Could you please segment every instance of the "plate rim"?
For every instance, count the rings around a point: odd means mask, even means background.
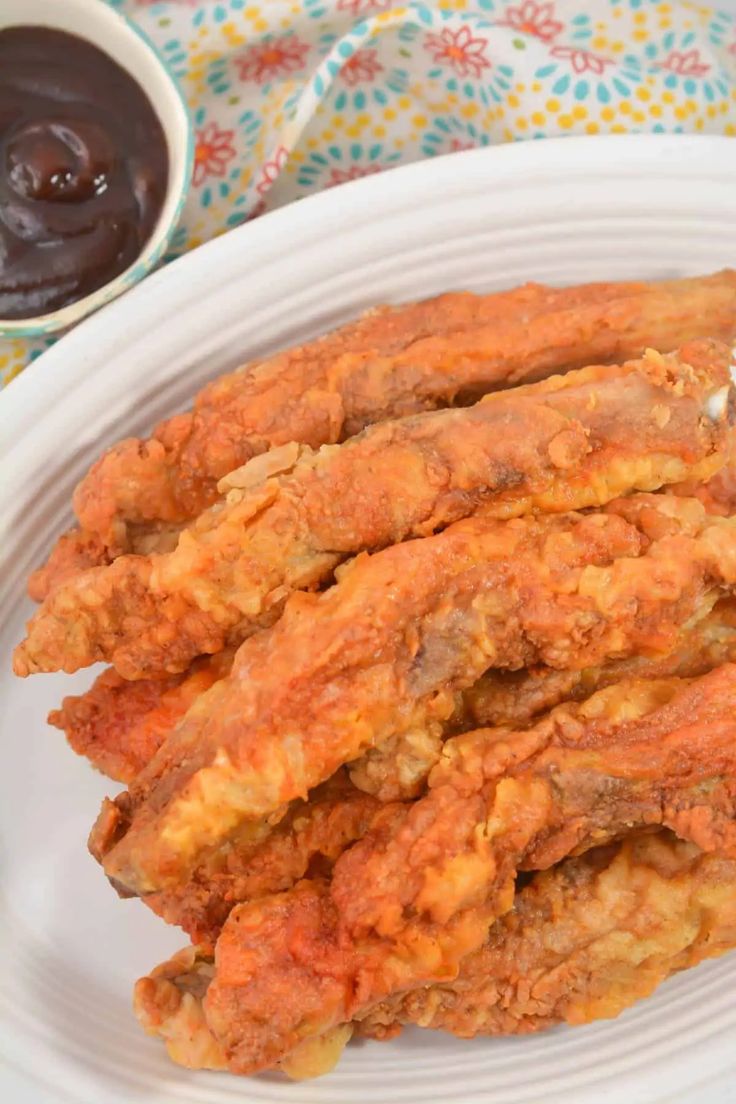
[[[357,211],[364,215],[367,198],[374,204],[376,196],[385,195],[393,207],[410,200],[416,202],[417,181],[436,190],[438,179],[455,184],[460,166],[468,166],[473,189],[484,174],[506,177],[508,183],[521,172],[534,168],[536,173],[548,161],[561,176],[584,162],[594,142],[597,151],[606,144],[605,155],[596,156],[596,171],[604,175],[615,165],[616,175],[650,175],[646,170],[662,159],[662,150],[680,162],[691,160],[694,174],[703,176],[703,161],[720,160],[716,176],[734,178],[736,166],[736,142],[725,148],[726,138],[706,136],[662,136],[614,136],[609,139],[568,138],[469,151],[407,166],[341,187],[338,193],[324,193],[280,209],[255,222],[239,228],[177,260],[125,296],[84,322],[33,363],[6,391],[0,402],[0,422],[7,416],[12,438],[19,439],[30,419],[35,423],[39,405],[48,411],[60,394],[69,402],[70,385],[68,370],[72,369],[74,387],[81,386],[100,358],[94,342],[128,325],[127,320],[140,306],[143,317],[158,313],[156,305],[172,298],[189,302],[193,295],[190,285],[228,265],[227,258],[241,254],[253,243],[267,253],[271,236],[293,235],[293,226],[309,237],[305,226],[311,215],[318,224],[329,211],[330,221],[349,221]],[[28,403],[35,407],[33,418],[23,407]],[[50,376],[57,391],[43,386]],[[658,172],[666,176],[666,165],[657,164]],[[90,347],[96,350],[91,358],[84,352]],[[29,1081],[29,1091],[37,1091],[35,1082]],[[12,414],[25,414],[24,422]],[[502,172],[497,160],[503,154]]]

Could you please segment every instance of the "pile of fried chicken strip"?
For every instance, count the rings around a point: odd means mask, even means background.
[[[485,296],[462,291],[407,305],[377,308],[341,329],[213,380],[196,396],[192,410],[159,423],[148,440],[125,439],[105,452],[74,491],[77,527],[63,535],[28,584],[37,609],[13,658],[18,676],[109,664],[84,695],[68,698],[48,717],[78,753],[126,789],[103,802],[88,845],[120,898],[137,897],[191,943],[134,985],[134,1012],[178,1064],[248,1074],[273,1068],[300,1079],[332,1070],[351,1036],[388,1040],[410,1024],[467,1037],[516,1035],[617,1015],[672,974],[736,947],[736,447],[732,343],[736,335],[736,270],[695,278],[554,288],[533,284]]]

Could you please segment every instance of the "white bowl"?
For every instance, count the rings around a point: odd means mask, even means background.
[[[159,261],[177,224],[191,182],[194,144],[192,123],[182,94],[174,77],[149,40],[137,26],[101,0],[2,0],[0,7],[0,30],[19,25],[41,25],[74,34],[94,44],[126,70],[145,92],[158,117],[166,137],[169,161],[169,175],[164,203],[153,231],[143,250],[130,266],[106,284],[80,299],[57,310],[35,317],[13,320],[0,319],[0,336],[38,336],[66,328],[128,289],[150,271]]]
[[[332,1075],[296,1086],[269,1075],[243,1081],[226,1074],[196,1073],[171,1065],[160,1042],[145,1037],[130,1011],[132,981],[186,941],[136,900],[119,901],[84,846],[101,797],[116,789],[67,748],[60,733],[45,726],[46,711],[91,683],[96,670],[18,680],[10,672],[10,652],[33,608],[24,595],[25,579],[69,522],[72,487],[105,446],[126,435],[146,433],[157,420],[186,407],[204,381],[236,364],[320,332],[373,304],[429,295],[448,288],[496,289],[530,279],[558,282],[696,274],[731,264],[736,256],[736,141],[725,138],[654,135],[544,140],[462,153],[379,174],[284,207],[196,249],[80,325],[25,370],[0,396],[4,480],[0,479],[0,944],[4,950],[0,988],[0,1102],[14,1104],[488,1104],[734,1104],[736,1079],[736,952],[672,979],[617,1020],[523,1038],[462,1040],[416,1029],[387,1044],[351,1045]]]

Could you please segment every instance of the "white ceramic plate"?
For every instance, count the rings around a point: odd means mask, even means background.
[[[126,434],[141,433],[160,417],[183,407],[204,380],[242,360],[319,332],[377,302],[413,298],[450,288],[493,289],[533,279],[557,282],[706,272],[736,262],[736,141],[650,136],[547,141],[472,152],[393,171],[298,203],[230,234],[182,259],[88,320],[35,363],[0,398],[3,463],[0,497],[0,608],[2,767],[0,783],[0,1101],[22,1104],[223,1104],[230,1100],[364,1104],[482,1101],[486,1104],[720,1104],[736,1101],[736,955],[677,978],[616,1021],[519,1040],[462,1042],[432,1033],[410,1032],[394,1043],[351,1046],[334,1075],[298,1086],[270,1076],[244,1081],[225,1075],[193,1074],[171,1066],[158,1044],[142,1035],[129,1009],[132,980],[182,943],[137,901],[119,902],[84,847],[100,798],[112,788],[66,748],[60,734],[43,723],[47,710],[91,681],[90,672],[17,681],[8,674],[9,655],[32,608],[24,596],[24,579],[68,521],[72,487],[104,445]]]

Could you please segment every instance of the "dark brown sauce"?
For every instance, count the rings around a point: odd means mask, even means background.
[[[41,26],[18,26],[0,31],[0,319],[22,319],[49,312],[79,299],[113,279],[136,259],[152,232],[164,200],[168,176],[168,157],[165,135],[149,100],[134,79],[101,50],[79,37]]]

